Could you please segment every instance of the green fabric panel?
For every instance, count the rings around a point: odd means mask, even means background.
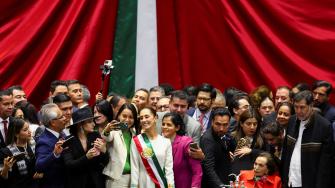
[[[109,92],[114,92],[119,94],[124,95],[129,98],[132,96],[135,88],[135,77],[136,55],[136,38],[137,16],[137,0],[119,0],[116,27],[114,46],[113,53],[113,62],[114,68],[110,76]]]
[[[129,174],[131,172],[130,159],[130,146],[132,137],[131,136],[131,132],[130,134],[129,130],[128,130],[121,132],[123,133],[123,137],[126,145],[127,151],[127,156],[125,165],[123,170],[123,174]]]

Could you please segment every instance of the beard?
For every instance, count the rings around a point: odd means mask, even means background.
[[[204,105],[199,105],[198,107],[201,112],[207,112],[209,109],[210,108]]]

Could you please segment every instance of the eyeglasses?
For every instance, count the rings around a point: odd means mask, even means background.
[[[51,120],[59,120],[65,117],[66,116],[62,115],[53,119]]]
[[[211,100],[211,98],[199,97],[197,97],[196,100],[201,101],[206,101],[206,102]]]
[[[170,108],[169,107],[169,105],[160,105],[162,106],[157,106],[157,109],[162,110]]]

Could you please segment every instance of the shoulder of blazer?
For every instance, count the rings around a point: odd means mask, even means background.
[[[188,109],[187,113],[189,116],[193,116],[195,112],[196,108],[191,107],[191,108]]]
[[[38,144],[40,142],[44,142],[51,143],[48,141],[53,140],[57,140],[57,139],[51,132],[46,129],[45,130],[41,135],[38,140]]]

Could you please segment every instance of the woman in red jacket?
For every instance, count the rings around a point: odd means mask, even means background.
[[[282,186],[281,179],[278,174],[275,161],[271,154],[266,152],[262,152],[264,153],[259,154],[254,163],[254,168],[253,170],[241,171],[241,174],[239,178],[240,184],[244,183],[245,187],[250,188],[281,188]]]

